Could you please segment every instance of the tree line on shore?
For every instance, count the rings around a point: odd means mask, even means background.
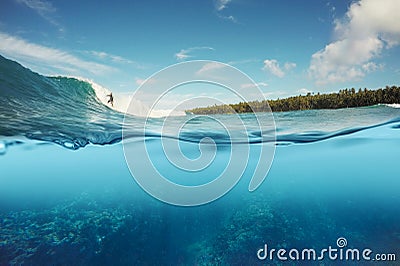
[[[290,97],[282,99],[246,102],[242,102],[234,104],[224,105],[216,105],[191,109],[186,111],[187,113],[200,114],[221,114],[238,113],[261,112],[266,112],[270,110],[269,106],[273,112],[319,109],[332,109],[356,107],[369,106],[379,104],[387,104],[400,103],[400,87],[395,86],[387,87],[374,90],[370,90],[366,88],[357,90],[353,88],[341,90],[337,93],[322,94],[318,92],[317,94],[307,93],[307,95],[302,95]]]

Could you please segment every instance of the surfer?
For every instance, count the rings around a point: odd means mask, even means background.
[[[110,103],[113,108],[113,102],[114,98],[113,97],[112,92],[108,95],[106,96],[110,98],[109,99],[107,103]]]

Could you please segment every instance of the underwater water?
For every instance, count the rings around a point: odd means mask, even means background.
[[[252,131],[252,115],[244,114],[239,117],[250,124],[248,135],[235,134],[233,141],[209,119],[198,117],[186,126],[180,135],[168,135],[168,141],[174,143],[189,158],[199,157],[199,144],[205,136],[214,139],[216,150],[203,149],[202,153],[217,152],[213,164],[198,173],[191,180],[192,173],[183,174],[172,167],[161,151],[161,138],[162,118],[150,119],[148,133],[142,134],[138,125],[142,118],[130,116],[124,121],[129,126],[130,146],[133,151],[144,139],[151,159],[158,163],[157,170],[171,174],[174,182],[192,185],[208,182],[225,169],[233,146],[250,145],[250,154],[242,177],[233,189],[217,200],[200,206],[180,207],[161,202],[149,195],[136,183],[127,166],[121,141],[124,115],[106,106],[96,98],[96,93],[90,83],[71,78],[57,77],[47,78],[30,71],[13,62],[0,58],[0,265],[20,264],[35,265],[283,265],[313,264],[318,265],[345,264],[364,265],[368,262],[362,260],[340,261],[327,258],[323,260],[281,260],[276,257],[260,260],[256,253],[267,244],[269,249],[298,249],[311,248],[320,250],[331,246],[338,249],[337,239],[346,238],[348,248],[371,249],[373,254],[395,254],[397,261],[386,261],[385,265],[398,263],[400,252],[400,179],[397,162],[400,157],[400,109],[395,106],[380,105],[369,107],[334,110],[317,110],[275,113],[276,135],[276,148],[273,163],[265,180],[254,192],[249,192],[248,185],[257,166],[260,146],[268,144],[261,133]],[[235,127],[233,115],[216,115],[217,119]],[[179,124],[183,117],[173,117],[169,125]],[[135,158],[139,164],[145,156],[137,153]]]

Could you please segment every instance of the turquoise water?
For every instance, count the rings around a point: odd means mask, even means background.
[[[397,162],[400,157],[400,109],[383,105],[349,109],[300,111],[274,114],[277,131],[276,151],[272,166],[266,179],[256,191],[248,192],[248,186],[256,167],[261,146],[267,144],[261,133],[251,126],[252,115],[241,115],[242,120],[250,124],[247,136],[238,133],[233,139],[234,143],[227,143],[229,137],[208,119],[198,118],[187,125],[180,136],[168,135],[168,141],[178,143],[182,152],[191,159],[199,156],[199,141],[205,137],[212,137],[217,146],[214,164],[190,179],[191,174],[184,175],[171,166],[160,151],[162,119],[152,119],[149,132],[144,135],[134,128],[141,118],[129,117],[132,150],[145,138],[149,155],[156,162],[158,171],[169,173],[174,182],[192,185],[209,181],[225,168],[232,146],[239,147],[250,140],[250,156],[243,176],[234,188],[218,200],[197,207],[179,207],[160,202],[142,190],[132,177],[125,160],[121,138],[123,116],[98,102],[90,84],[73,79],[42,77],[3,59],[1,63],[0,150],[0,265],[18,264],[37,265],[253,265],[344,264],[344,261],[281,261],[276,258],[262,261],[257,258],[257,251],[266,244],[271,248],[307,248],[322,249],[330,246],[337,247],[336,242],[339,237],[345,237],[350,248],[371,249],[374,253],[395,254],[398,262],[400,254],[400,182]],[[235,128],[233,116],[221,115],[215,117]],[[175,117],[168,126],[181,123],[182,117]],[[350,264],[364,265],[371,262],[350,260]],[[136,160],[140,163],[144,155],[138,153]],[[215,151],[204,149],[204,153]]]

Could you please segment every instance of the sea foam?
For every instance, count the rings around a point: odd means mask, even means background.
[[[85,78],[77,77],[73,77],[82,81],[87,82],[91,85],[96,94],[96,96],[100,102],[112,109],[119,112],[124,113],[128,113],[132,115],[143,117],[149,116],[154,118],[158,117],[175,116],[183,116],[186,114],[182,111],[158,109],[151,109],[145,104],[131,95],[127,95],[127,93],[116,93],[98,84],[91,80]],[[110,93],[113,93],[114,101],[112,106],[108,101]]]

